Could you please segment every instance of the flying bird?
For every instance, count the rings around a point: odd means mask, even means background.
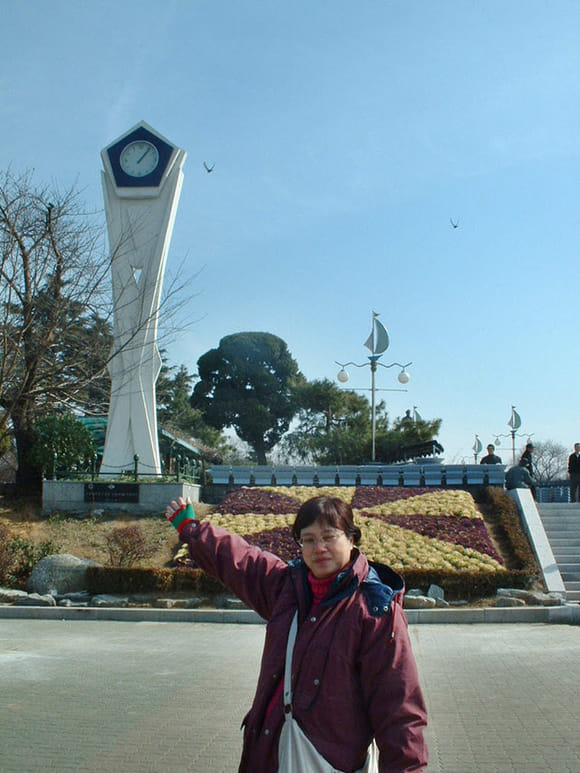
[[[209,168],[205,161],[204,160],[203,165],[207,173],[211,173],[213,171],[215,164],[215,163],[210,167]]]
[[[458,228],[459,221],[455,222],[450,218],[450,222],[454,230]]]

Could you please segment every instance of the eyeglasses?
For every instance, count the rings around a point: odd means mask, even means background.
[[[325,547],[329,548],[333,547],[336,542],[345,532],[340,531],[334,531],[336,532],[326,534],[318,538],[311,536],[307,536],[297,542],[304,552],[308,552],[314,550],[317,544],[320,543]]]

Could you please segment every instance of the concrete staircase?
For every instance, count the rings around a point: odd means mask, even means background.
[[[538,503],[537,508],[563,581],[566,589],[566,600],[580,602],[580,503]]]

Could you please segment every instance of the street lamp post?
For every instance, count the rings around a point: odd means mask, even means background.
[[[511,437],[512,441],[512,464],[515,465],[516,454],[515,453],[516,437],[518,436],[522,437],[524,434],[518,435],[517,431],[521,426],[522,421],[520,416],[516,410],[514,405],[511,406],[511,416],[507,423],[510,428],[510,434],[497,434],[495,441],[496,446],[500,446],[500,438],[505,437]],[[532,436],[528,435],[528,439]]]
[[[360,364],[351,361],[344,363],[334,361],[342,368],[337,375],[337,380],[344,385],[349,379],[349,375],[345,368],[350,365],[360,368],[369,365],[371,374],[371,428],[372,434],[371,461],[375,462],[376,454],[376,403],[375,394],[377,390],[375,377],[378,365],[387,369],[396,366],[402,368],[397,380],[402,384],[408,384],[410,377],[406,369],[412,362],[402,364],[395,362],[386,365],[379,360],[390,344],[388,330],[377,320],[378,314],[373,312],[371,333],[364,345],[370,350],[371,354],[368,358],[369,362]],[[379,391],[408,391],[404,389],[385,389]]]

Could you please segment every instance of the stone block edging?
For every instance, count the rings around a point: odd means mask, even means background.
[[[265,622],[259,615],[251,610],[219,609],[177,609],[90,607],[52,607],[16,606],[8,604],[0,606],[0,619],[79,620],[100,620],[130,622],[183,622],[249,624],[261,624]],[[540,623],[570,624],[580,625],[580,605],[568,605],[553,607],[479,608],[405,610],[410,625],[421,624],[489,624]]]

